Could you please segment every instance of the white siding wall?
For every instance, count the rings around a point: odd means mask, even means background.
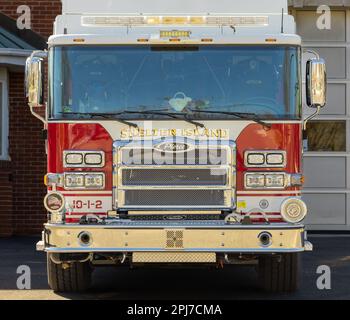
[[[303,38],[304,47],[315,49],[327,61],[328,77],[328,105],[316,119],[321,120],[341,120],[346,121],[347,143],[345,152],[306,152],[304,162],[304,167],[306,178],[305,199],[308,204],[310,211],[306,222],[310,230],[350,230],[350,67],[349,63],[350,59],[350,11],[342,8],[332,9],[332,30],[320,30],[315,26],[318,16],[315,9],[304,8],[292,11],[296,19],[298,32]],[[313,111],[304,106],[305,116]]]

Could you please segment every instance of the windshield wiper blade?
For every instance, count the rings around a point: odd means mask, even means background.
[[[68,114],[77,115],[83,115],[90,116],[90,118],[101,117],[101,118],[110,119],[117,121],[124,124],[135,128],[139,128],[137,124],[130,122],[120,118],[118,118],[114,117],[120,115],[120,113],[93,113],[75,112],[61,112],[59,113],[63,114],[70,115]]]
[[[196,112],[201,113],[216,114],[231,115],[241,119],[250,120],[262,125],[263,126],[269,128],[271,128],[271,124],[269,124],[262,120],[258,118],[256,114],[254,113],[245,113],[237,112],[221,111],[207,110],[203,110],[189,109],[194,113]]]
[[[126,111],[128,110],[122,112],[119,114],[140,114],[159,115],[164,115],[170,117],[174,119],[177,119],[185,121],[199,127],[204,128],[205,128],[205,125],[196,121],[189,119],[187,113],[175,113],[163,111],[146,111],[148,110],[142,111]]]

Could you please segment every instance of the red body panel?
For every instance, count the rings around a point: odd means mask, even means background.
[[[237,146],[237,190],[244,190],[244,173],[248,171],[257,171],[261,172],[266,171],[281,171],[289,173],[300,173],[302,170],[302,151],[301,146],[302,128],[301,124],[274,124],[270,129],[264,128],[258,124],[251,124],[241,132],[236,142]],[[287,153],[287,163],[286,168],[246,168],[244,164],[244,153],[248,150],[285,150]],[[290,188],[286,190],[298,190],[298,188]],[[279,194],[277,190],[275,194]]]
[[[109,195],[112,202],[113,174],[113,140],[110,133],[100,124],[96,123],[78,123],[49,123],[48,128],[48,173],[56,173],[86,171],[104,172],[106,177],[105,196]],[[285,124],[273,124],[270,129],[264,128],[258,124],[250,124],[239,134],[236,141],[237,149],[237,193],[244,190],[244,173],[248,171],[282,171],[288,173],[300,173],[302,170],[302,153],[301,144],[302,128],[301,124],[295,123]],[[287,153],[287,163],[286,168],[246,168],[244,164],[244,153],[248,150],[285,150]],[[63,150],[97,150],[104,151],[106,164],[104,168],[63,168]],[[300,190],[299,186],[284,190],[296,191]],[[271,196],[282,196],[277,189]],[[294,196],[293,192],[289,195],[284,192],[284,196]],[[77,219],[69,219],[67,222],[77,221]],[[246,196],[254,196],[253,192]],[[75,195],[79,195],[78,189]],[[70,196],[74,196],[73,191]]]
[[[106,183],[105,190],[112,190],[112,147],[113,141],[109,133],[99,124],[65,123],[60,124],[56,123],[48,124],[48,173],[60,173],[72,171],[74,172],[81,171],[87,171],[104,172],[106,176]],[[82,169],[76,168],[63,168],[63,150],[97,150],[105,152],[105,162],[106,164],[104,168],[86,168]]]

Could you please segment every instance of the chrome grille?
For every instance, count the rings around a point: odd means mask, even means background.
[[[169,150],[169,144],[166,138],[154,142],[147,141],[147,146],[140,147],[140,141],[115,141],[114,146],[114,189],[115,208],[141,210],[145,209],[166,210],[173,208],[179,209],[204,210],[208,211],[230,209],[234,207],[235,181],[235,144],[231,141],[223,146],[220,141],[210,141],[205,144],[196,140],[187,139],[175,146],[187,145],[183,150]],[[159,150],[165,146],[165,150]]]

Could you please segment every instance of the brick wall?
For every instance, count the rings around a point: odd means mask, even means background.
[[[42,132],[43,124],[31,115],[24,96],[24,86],[23,88],[24,77],[23,73],[10,72],[9,77],[9,93],[10,91],[9,104],[10,123],[9,130],[10,134],[9,139],[9,151],[11,158],[12,165],[13,211],[13,230],[15,234],[26,234],[39,233],[46,216],[42,201],[45,194],[45,189],[43,183],[43,177],[46,172],[46,160],[44,140],[42,138]]]
[[[46,213],[42,203],[45,195],[45,188],[43,184],[43,177],[46,172],[46,160],[44,140],[42,138],[42,132],[43,124],[31,115],[24,94],[24,70],[17,72],[9,71],[9,149],[10,161],[0,161],[0,236],[31,234],[39,234],[46,219]],[[31,22],[32,30],[47,39],[52,33],[54,19],[61,11],[61,4],[59,0],[47,1],[38,0],[34,1],[0,0],[0,12],[14,19],[18,18],[17,7],[21,5],[28,5],[31,10]]]
[[[45,0],[0,0],[0,12],[14,19],[16,19],[21,15],[17,13],[17,8],[22,5],[26,5],[30,7],[31,11],[31,22],[32,30],[38,33],[46,38],[52,34],[53,22],[55,18],[61,11],[61,4],[60,0],[53,0],[49,1]]]
[[[0,161],[0,237],[5,236],[9,236],[13,234],[13,201],[12,175],[11,163],[7,161]]]

